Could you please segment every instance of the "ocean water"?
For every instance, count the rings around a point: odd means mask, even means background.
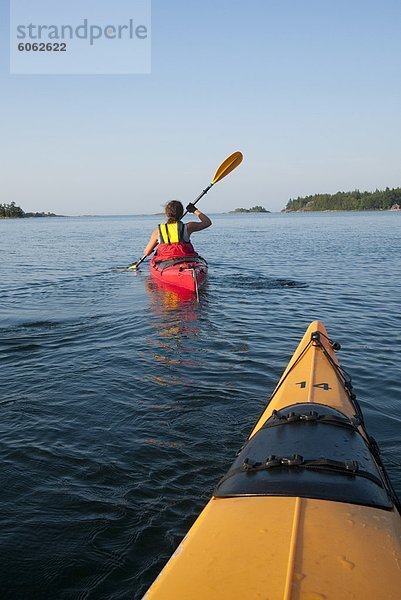
[[[350,373],[371,434],[376,437],[395,489],[401,496],[401,263],[399,259],[401,212],[357,213],[215,215],[213,227],[192,237],[197,249],[209,262],[209,282],[198,303],[158,289],[150,280],[146,264],[140,273],[111,270],[139,258],[155,222],[155,217],[52,218],[0,221],[0,376],[1,380],[0,461],[2,472],[0,550],[1,599],[79,600],[136,600],[142,596],[203,507],[253,425],[309,323],[318,317],[343,348],[337,356]]]

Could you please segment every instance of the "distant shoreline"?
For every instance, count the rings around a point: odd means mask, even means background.
[[[263,214],[268,215],[301,214],[334,213],[367,213],[371,212],[390,213],[401,213],[401,209],[340,209],[310,210],[293,210],[281,209],[283,210],[260,212],[244,212],[230,211],[218,213],[208,213],[213,216],[240,215],[238,216],[249,215],[259,215]],[[14,220],[56,218],[70,218],[74,219],[89,218],[127,218],[150,217],[158,217],[162,214],[108,214],[69,215],[59,215],[54,214],[38,216],[30,215],[22,217],[6,217],[0,216],[0,220]]]
[[[21,220],[29,218],[64,218],[67,216],[65,215],[59,215],[51,213],[50,214],[36,213],[25,213],[22,215],[10,215],[6,216],[0,215],[0,219],[17,219]]]
[[[314,209],[310,210],[306,209],[293,210],[289,209],[282,209],[280,212],[284,214],[299,213],[326,213],[347,212],[358,213],[375,212],[401,212],[401,207],[400,209],[388,208],[382,209],[384,208],[370,208],[368,209],[324,209],[318,210],[320,209]]]
[[[323,193],[294,198],[289,200],[283,210],[285,212],[320,212],[343,211],[361,211],[380,210],[378,211],[391,210],[396,211],[401,209],[401,187],[393,188],[386,187],[386,190],[364,191],[356,190],[344,192],[340,190],[334,194]]]
[[[233,211],[229,211],[221,213],[218,214],[234,214],[238,215],[249,214],[259,214],[257,215],[264,214],[271,214],[272,211],[264,210],[266,211],[257,211],[245,210],[237,211],[239,210],[235,210]],[[281,211],[276,211],[279,212]]]
[[[260,205],[256,205],[249,208],[240,207],[233,210],[229,211],[225,214],[245,214],[254,213],[258,214],[265,213],[271,213],[264,206]]]

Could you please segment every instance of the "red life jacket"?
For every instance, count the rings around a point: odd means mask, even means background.
[[[189,240],[185,225],[181,222],[182,221],[168,224],[161,224],[158,226],[159,236],[159,243],[156,254],[156,260],[169,260],[173,258],[186,257],[194,257],[198,256],[193,246]]]

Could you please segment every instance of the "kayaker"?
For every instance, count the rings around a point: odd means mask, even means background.
[[[158,260],[168,260],[172,258],[198,256],[190,240],[191,233],[205,229],[212,225],[211,220],[191,203],[186,206],[187,212],[195,214],[198,218],[200,222],[191,221],[185,224],[181,220],[184,213],[184,209],[181,201],[173,200],[168,203],[165,207],[165,213],[167,218],[167,222],[158,225],[153,232],[147,245],[144,250],[144,255],[149,256],[158,244],[157,253]]]

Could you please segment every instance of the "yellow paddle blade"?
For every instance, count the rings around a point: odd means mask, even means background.
[[[227,175],[239,165],[243,161],[243,156],[241,152],[235,152],[226,159],[220,166],[217,170],[213,179],[212,184],[213,185],[219,181]]]

